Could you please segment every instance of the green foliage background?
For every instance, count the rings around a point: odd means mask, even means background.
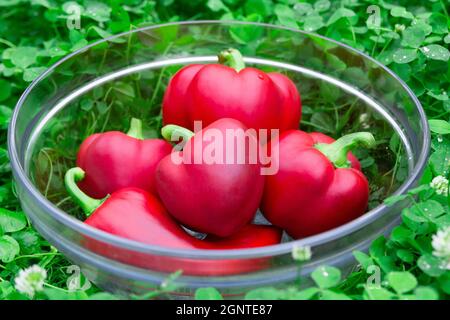
[[[14,278],[19,270],[37,263],[47,270],[48,275],[44,291],[35,297],[42,299],[110,299],[114,297],[93,287],[85,291],[68,292],[66,282],[69,276],[66,269],[69,263],[34,230],[22,212],[14,192],[6,146],[6,130],[14,106],[26,86],[43,71],[62,57],[98,39],[146,25],[183,20],[218,19],[268,22],[318,33],[343,42],[369,54],[388,66],[403,78],[419,98],[429,118],[433,134],[432,154],[420,187],[405,196],[414,199],[414,205],[402,211],[403,223],[387,238],[381,237],[374,242],[368,254],[355,252],[359,265],[349,277],[341,279],[340,271],[332,267],[322,266],[311,275],[317,286],[303,290],[295,286],[287,289],[261,288],[248,293],[248,298],[295,299],[447,299],[450,294],[450,271],[446,269],[441,260],[432,255],[431,237],[437,230],[450,225],[449,195],[438,195],[428,185],[434,176],[449,176],[450,141],[449,54],[450,33],[449,4],[448,0],[368,1],[344,0],[337,1],[251,0],[177,0],[144,1],[140,0],[79,1],[39,0],[0,0],[0,299],[27,299],[14,289]],[[78,3],[82,11],[81,31],[70,31],[66,25],[70,4]],[[382,287],[371,287],[366,285],[370,264],[381,267]],[[217,299],[221,296],[214,288],[205,288],[197,291],[196,297],[200,299]],[[157,293],[163,293],[172,287],[167,285]]]

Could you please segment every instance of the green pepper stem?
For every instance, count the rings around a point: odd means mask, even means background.
[[[376,143],[374,137],[371,133],[367,132],[357,132],[343,136],[331,144],[321,143],[315,145],[315,148],[322,152],[337,168],[349,168],[351,165],[347,158],[347,153],[357,146],[363,146],[367,148],[373,148]]]
[[[142,121],[139,119],[135,118],[131,118],[130,125],[130,127],[127,133],[128,136],[138,139],[143,140],[142,125]]]
[[[194,137],[194,132],[190,131],[190,130],[183,127],[176,125],[170,124],[165,126],[161,129],[161,133],[164,139],[169,142],[178,142],[181,137],[183,142],[187,142],[193,135]]]
[[[85,172],[79,167],[75,167],[70,169],[66,172],[64,180],[65,182],[65,186],[69,194],[75,203],[78,204],[86,215],[88,218],[109,196],[109,195],[102,199],[95,199],[90,197],[80,190],[76,182],[83,180],[85,176]]]
[[[245,64],[243,58],[243,57],[240,52],[236,49],[231,48],[223,51],[218,55],[219,63],[224,64],[226,64],[237,71],[238,72],[245,68]]]

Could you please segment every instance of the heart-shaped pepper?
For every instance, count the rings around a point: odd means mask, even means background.
[[[257,130],[262,129],[277,129],[281,131],[298,128],[301,115],[301,105],[300,96],[294,83],[287,76],[274,72],[266,73],[258,69],[245,66],[241,54],[236,49],[230,49],[222,52],[219,56],[219,62],[230,64],[226,66],[222,64],[188,65],[177,72],[170,81],[163,100],[163,124],[175,124],[193,130],[194,121],[202,120],[204,127],[221,118],[233,118],[239,120],[246,126]]]
[[[143,139],[142,134],[142,125],[141,120],[132,118],[130,129],[127,134],[117,131],[112,131],[94,134],[85,139],[81,145],[77,155],[77,166],[81,167],[86,173],[86,178],[80,184],[80,188],[89,195],[96,198],[102,198],[111,193],[122,188],[129,187],[137,187],[155,193],[154,178],[156,167],[160,160],[171,152],[172,146],[164,140],[160,139]]]
[[[162,135],[168,140],[174,141],[181,137],[187,142],[182,151],[175,152],[161,160],[158,166],[156,174],[156,184],[158,193],[162,201],[172,216],[184,225],[196,231],[223,237],[232,235],[251,221],[257,211],[264,187],[264,176],[260,175],[261,166],[257,156],[259,145],[254,135],[248,133],[244,144],[241,138],[248,129],[239,121],[227,117],[216,121],[194,134],[188,130],[174,125],[168,125],[162,128]]]
[[[272,152],[271,159],[278,162],[278,172],[274,175],[270,175],[266,177],[265,189],[261,207],[262,212],[271,223],[283,229],[294,238],[300,238],[316,234],[342,225],[356,218],[364,213],[368,204],[369,188],[367,179],[361,171],[358,160],[348,151],[359,144],[369,148],[375,145],[374,137],[369,133],[361,132],[346,135],[335,141],[330,137],[320,133],[308,133],[297,130],[283,132],[277,140],[273,140],[269,146]]]

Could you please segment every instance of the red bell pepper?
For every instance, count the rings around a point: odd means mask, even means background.
[[[255,68],[245,67],[241,54],[236,49],[230,49],[222,52],[219,56],[219,62],[227,63],[231,66],[226,66],[222,64],[188,65],[177,72],[171,80],[165,93],[162,110],[164,124],[175,124],[193,130],[193,122],[201,119],[204,127],[221,118],[234,118],[244,123],[248,128],[258,129],[277,129],[281,131],[298,128],[301,115],[301,103],[299,93],[294,83],[287,77],[279,73],[274,72],[266,73]]]
[[[134,187],[121,189],[102,199],[95,199],[88,196],[78,188],[77,183],[85,177],[85,172],[80,168],[76,167],[67,171],[65,178],[66,188],[72,198],[82,209],[88,217],[85,221],[86,224],[111,234],[151,245],[182,249],[200,249],[219,250],[249,248],[278,244],[281,239],[281,230],[275,227],[269,226],[250,225],[246,226],[233,236],[226,239],[220,239],[209,236],[202,241],[190,235],[169,215],[164,207],[156,197],[144,190]],[[86,244],[93,251],[136,265],[171,272],[181,268],[187,274],[230,274],[244,272],[257,269],[267,265],[268,259],[250,259],[246,261],[234,260],[222,260],[218,261],[196,260],[182,258],[141,255],[130,256],[130,251],[121,252],[116,248],[109,248],[106,244],[97,242],[93,239],[89,239]]]
[[[214,164],[205,157],[207,151],[215,141],[208,138],[210,132],[215,132],[222,137],[227,137],[227,131],[233,133],[244,132],[248,129],[239,121],[227,118],[223,118],[212,123],[195,134],[184,128],[173,125],[164,126],[161,133],[166,140],[171,140],[172,135],[181,136],[186,143],[183,150],[174,153],[162,159],[158,166],[156,174],[156,181],[157,191],[163,203],[173,217],[184,225],[196,231],[223,237],[232,235],[251,221],[255,214],[262,196],[264,184],[264,176],[260,175],[261,166],[259,160],[252,163],[250,146],[258,145],[256,137],[248,134],[249,144],[238,143],[237,139],[228,141],[224,138],[216,153],[222,155]],[[239,163],[236,158],[229,160],[225,159],[234,150],[235,157],[239,152],[246,157]],[[172,157],[177,155],[182,161],[176,163]]]
[[[335,141],[331,138],[321,133],[308,133],[298,130],[283,132],[279,137],[278,142],[274,140],[269,146],[272,152],[272,161],[278,161],[279,170],[275,175],[267,176],[261,209],[265,216],[272,224],[282,228],[293,238],[300,238],[316,234],[342,225],[356,218],[364,213],[368,204],[369,188],[367,179],[361,171],[359,161],[349,152],[354,146],[361,145],[367,147],[372,147],[376,144],[374,138],[370,133],[360,132],[347,135]]]
[[[142,124],[140,120],[132,118],[130,129],[127,134],[117,131],[112,131],[94,134],[85,139],[81,145],[77,155],[77,165],[86,171],[86,177],[80,184],[80,188],[89,195],[93,197],[100,198],[104,197],[108,194],[125,187],[137,187],[155,193],[154,178],[156,167],[160,160],[171,152],[172,146],[167,142],[161,139],[149,139],[143,140],[142,133]]]

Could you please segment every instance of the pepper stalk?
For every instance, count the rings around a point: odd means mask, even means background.
[[[130,125],[130,127],[127,133],[126,134],[131,137],[142,140],[145,138],[143,138],[142,125],[142,120],[135,118],[131,118]]]
[[[351,165],[347,158],[347,154],[353,149],[358,146],[363,146],[367,148],[373,148],[376,144],[375,138],[371,133],[367,132],[356,132],[341,137],[331,144],[321,143],[316,144],[315,147],[317,149],[321,152],[333,163],[335,167],[340,168],[350,168]]]
[[[181,140],[179,139],[182,139],[183,145],[182,145],[184,148],[184,144],[191,138],[195,135],[192,131],[183,127],[176,125],[171,124],[164,126],[161,130],[161,134],[166,141],[171,142],[177,142]]]
[[[95,199],[90,197],[86,194],[78,187],[77,182],[83,180],[85,176],[84,170],[78,167],[75,167],[68,170],[65,175],[64,180],[66,189],[69,194],[75,203],[79,205],[82,209],[86,216],[88,217],[110,196],[108,195],[102,199]]]
[[[234,69],[238,72],[245,68],[245,65],[242,54],[236,49],[231,48],[221,52],[218,56],[219,63],[228,65],[229,66]]]

